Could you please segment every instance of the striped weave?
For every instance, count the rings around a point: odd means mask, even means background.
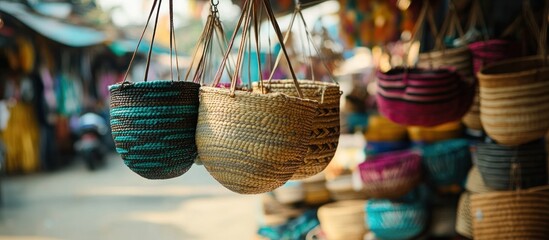
[[[143,177],[150,179],[165,179],[177,177],[188,171],[194,162],[197,155],[195,140],[195,136],[198,113],[198,100],[199,84],[188,82],[155,81],[117,84],[109,87],[111,95],[110,109],[112,135],[116,145],[116,150],[121,155],[124,162],[131,170]]]

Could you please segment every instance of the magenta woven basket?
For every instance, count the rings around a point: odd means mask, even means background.
[[[358,167],[361,178],[364,184],[365,191],[368,196],[374,198],[397,198],[403,196],[415,187],[421,180],[421,157],[418,152],[409,150],[404,151],[390,152],[368,157],[366,161],[358,165]]]
[[[519,57],[521,53],[520,45],[516,42],[500,39],[491,39],[493,40],[480,41],[469,44],[469,48],[472,53],[473,57],[473,66],[475,74],[480,71],[482,67],[492,63],[510,58]]]
[[[377,101],[380,113],[394,122],[404,125],[409,125],[431,127],[460,119],[470,108],[473,102],[476,86],[468,83],[462,80],[459,74],[452,69],[440,68],[442,69],[428,69],[414,68],[408,69],[400,68],[396,68],[384,73],[378,72],[378,84]]]

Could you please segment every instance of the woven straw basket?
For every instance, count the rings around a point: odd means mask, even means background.
[[[442,188],[456,186],[460,189],[471,166],[471,156],[469,150],[469,144],[467,140],[463,139],[454,139],[440,142],[430,145],[424,146],[421,148],[422,152],[423,162],[428,173],[429,178],[437,187]]]
[[[468,176],[467,177],[465,188],[472,193],[484,193],[496,191],[497,190],[487,187],[481,175],[477,166],[473,166],[469,172]]]
[[[549,67],[543,66],[544,58],[536,56],[537,57],[525,57],[493,64],[481,70],[478,77],[480,83],[481,115],[482,123],[488,135],[502,145],[517,146],[544,137],[549,129]]]
[[[322,230],[324,231],[328,239],[333,240],[361,240],[367,231],[365,220],[365,215],[364,206],[366,205],[366,201],[360,200],[352,200],[350,201],[342,201],[324,205],[318,209],[318,216]]]
[[[225,187],[235,192],[243,194],[256,194],[270,191],[281,186],[291,178],[297,170],[303,166],[303,160],[307,152],[307,146],[318,102],[305,100],[280,93],[272,93],[266,94],[238,91],[234,92],[235,96],[231,96],[230,90],[210,87],[202,87],[197,130],[198,134],[196,138],[199,158],[212,176]]]
[[[457,213],[456,226],[455,228],[457,233],[461,235],[470,239],[473,239],[472,220],[471,207],[470,202],[470,198],[472,194],[469,192],[465,192],[461,194],[459,201]]]
[[[109,87],[111,95],[110,108],[112,135],[116,145],[117,152],[120,153],[125,163],[131,170],[148,179],[164,179],[176,177],[185,173],[193,164],[197,154],[195,139],[199,100],[198,96],[200,85],[192,82],[168,81],[150,81],[148,82],[115,84]]]
[[[419,56],[418,66],[424,68],[432,68],[451,67],[455,67],[457,71],[466,82],[472,83],[475,81],[473,72],[471,56],[471,52],[467,46],[459,47],[458,48],[441,50],[424,53],[421,53]]]
[[[519,191],[511,191],[477,194],[471,196],[471,212],[473,215],[473,231],[474,239],[478,240],[491,239],[523,239],[536,240],[549,239],[549,186]]]
[[[304,159],[305,163],[302,167],[298,169],[292,178],[294,180],[303,179],[315,175],[324,170],[331,161],[334,155],[338,145],[340,132],[340,104],[341,92],[338,84],[306,80],[299,80],[299,84],[304,98],[314,100],[319,102],[319,106],[316,110],[316,114],[313,120],[312,135],[308,144],[308,151]],[[293,80],[272,80],[274,81],[264,83],[264,90],[260,89],[257,83],[254,83],[254,91],[271,92],[278,92],[297,97],[298,95]]]

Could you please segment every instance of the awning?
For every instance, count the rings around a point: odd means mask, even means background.
[[[0,5],[0,13],[1,13],[11,16],[35,31],[39,34],[56,42],[73,47],[83,47],[101,44],[107,40],[107,34],[92,28],[79,26],[62,22],[61,20],[40,16],[30,11],[25,5],[17,3],[12,3],[3,1]]]

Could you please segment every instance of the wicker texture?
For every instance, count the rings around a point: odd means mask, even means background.
[[[496,63],[486,67],[478,73],[478,77],[480,85],[481,119],[484,129],[489,136],[501,144],[511,146],[521,145],[544,137],[549,129],[549,67],[543,66],[543,57],[525,57]]]
[[[397,198],[403,196],[415,187],[421,180],[421,158],[419,154],[413,151],[401,151],[397,152],[384,153],[369,158],[358,166],[361,178],[364,183],[364,190],[369,197],[378,198]]]
[[[428,219],[426,206],[422,201],[409,203],[405,202],[392,202],[388,200],[369,200],[366,206],[367,219],[367,223],[371,231],[375,234],[377,238],[385,240],[394,240],[411,239],[423,232],[427,224]]]
[[[461,194],[459,201],[457,212],[456,226],[455,229],[457,233],[472,240],[473,236],[473,229],[470,198],[472,194],[468,192],[465,192]]]
[[[197,154],[195,139],[199,100],[198,96],[200,84],[188,82],[156,81],[117,84],[109,87],[111,95],[110,109],[112,135],[116,145],[117,152],[121,155],[124,162],[131,170],[148,179],[164,179],[176,177],[185,173],[193,164]]]
[[[473,234],[475,240],[494,239],[523,239],[536,240],[549,239],[549,189],[547,186],[542,188],[516,191],[497,192],[471,195],[471,212],[473,215]]]
[[[491,188],[499,190],[506,190],[521,189],[539,186],[547,184],[547,153],[544,141],[538,141],[516,147],[509,147],[503,146],[493,143],[481,143],[477,145],[477,164],[482,177],[486,185]]]
[[[305,164],[300,168],[296,172],[292,178],[294,180],[303,179],[315,175],[324,170],[333,158],[339,142],[340,128],[340,104],[341,92],[338,84],[333,83],[329,83],[307,80],[300,80],[299,83],[304,98],[314,100],[319,102],[313,122],[312,131],[312,136],[309,141],[307,154],[304,159]],[[274,80],[270,82],[265,82],[265,87],[262,91],[256,83],[254,83],[254,91],[271,92],[279,92],[291,96],[297,97],[298,95],[293,80]]]
[[[422,152],[423,162],[427,170],[429,178],[437,187],[445,187],[454,185],[461,186],[463,183],[471,167],[471,156],[469,150],[469,144],[467,140],[461,139],[457,139],[453,140],[449,140],[436,143],[431,145],[425,146],[421,148]]]
[[[318,215],[321,227],[329,240],[361,240],[367,232],[367,226],[365,222],[366,217],[365,216],[364,206],[366,205],[366,201],[360,200],[353,200],[349,201],[344,201],[327,204],[319,208]]]
[[[299,168],[303,166],[303,160],[307,152],[307,146],[318,102],[293,97],[280,93],[273,93],[265,94],[237,91],[231,96],[230,90],[210,87],[202,87],[197,129],[199,133],[196,139],[199,157],[201,161],[212,176],[225,187],[237,193],[246,194],[254,194],[268,192],[281,186],[290,179]]]
[[[447,49],[423,53],[419,54],[418,66],[424,68],[432,68],[451,67],[455,67],[457,71],[466,82],[472,83],[475,81],[473,72],[472,59],[471,53],[467,45],[462,47],[451,49]]]

